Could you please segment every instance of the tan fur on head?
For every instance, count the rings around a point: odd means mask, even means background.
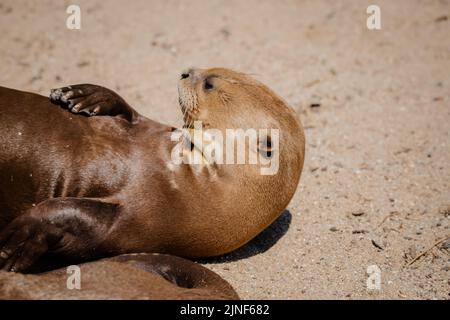
[[[249,128],[270,127],[282,121],[287,123],[280,125],[295,126],[298,121],[294,112],[287,104],[265,85],[245,74],[227,69],[221,68],[213,68],[211,69],[190,69],[184,72],[179,84],[179,102],[184,115],[185,125],[190,127],[194,120],[199,120],[208,125],[208,127],[220,129],[233,128]],[[266,118],[263,122],[255,113]],[[280,117],[280,114],[288,114],[290,117]]]
[[[245,74],[222,68],[211,69],[190,69],[183,72],[179,84],[179,100],[186,128],[193,128],[194,121],[201,121],[204,129],[217,129],[224,133],[228,129],[278,129],[280,134],[279,145],[279,169],[276,174],[267,176],[261,175],[259,165],[231,165],[223,164],[215,167],[216,171],[212,172],[208,166],[208,174],[198,169],[194,179],[196,183],[194,195],[189,201],[188,207],[194,211],[191,222],[186,224],[190,229],[185,233],[196,234],[195,229],[209,230],[204,238],[192,239],[190,243],[199,241],[199,248],[193,252],[191,256],[205,256],[228,252],[242,245],[254,237],[278,217],[288,204],[297,187],[304,162],[305,140],[302,126],[296,114],[290,106],[262,83]],[[201,199],[211,199],[206,207]],[[205,223],[215,216],[213,225]],[[183,181],[178,181],[178,185],[183,185]],[[200,205],[196,205],[196,200],[200,200]],[[212,176],[220,178],[212,180]]]

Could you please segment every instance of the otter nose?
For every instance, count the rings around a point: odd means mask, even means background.
[[[194,68],[190,68],[185,70],[184,70],[181,75],[181,79],[193,78],[195,75],[195,73],[196,69]]]

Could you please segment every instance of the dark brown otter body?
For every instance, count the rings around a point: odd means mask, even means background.
[[[237,294],[229,284],[219,276],[198,264],[173,256],[154,254],[130,254],[79,265],[79,269],[68,272],[65,268],[37,275],[28,275],[16,274],[0,271],[0,300],[7,299],[144,299],[160,300],[165,299],[238,299]]]
[[[146,119],[141,119],[138,125],[131,125],[127,120],[116,117],[83,117],[72,114],[50,103],[48,98],[5,88],[0,88],[0,240],[0,266],[19,271],[27,269],[40,255],[48,250],[61,254],[68,259],[78,261],[98,256],[132,252],[165,252],[164,242],[169,245],[171,234],[167,232],[168,226],[179,223],[171,216],[171,209],[177,205],[161,195],[168,191],[168,183],[164,178],[162,171],[163,161],[170,158],[170,128]],[[159,239],[156,241],[142,241],[143,238]]]

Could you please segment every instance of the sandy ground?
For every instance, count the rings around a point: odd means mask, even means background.
[[[327,298],[450,299],[450,241],[442,242],[409,266],[405,264],[440,240],[450,237],[450,1],[399,1],[171,1],[23,1],[1,0],[0,5],[0,85],[47,94],[50,88],[76,83],[96,83],[115,89],[144,115],[174,125],[181,125],[181,115],[178,108],[176,83],[181,70],[189,66],[209,67],[224,66],[252,74],[284,97],[298,112],[306,129],[307,153],[301,184],[287,211],[271,228],[247,246],[228,256],[202,262],[231,282],[243,299],[322,299]],[[71,3],[80,4],[82,12],[82,30],[68,30],[65,26],[66,6]],[[366,7],[373,2],[381,6],[382,30],[370,32],[366,27]],[[381,270],[381,290],[369,290],[366,285],[367,267],[376,264]]]

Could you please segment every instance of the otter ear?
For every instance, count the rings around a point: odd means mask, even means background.
[[[272,156],[273,155],[272,144],[271,136],[269,135],[265,135],[267,136],[259,137],[258,140],[258,151],[261,155],[267,159],[270,159]]]

